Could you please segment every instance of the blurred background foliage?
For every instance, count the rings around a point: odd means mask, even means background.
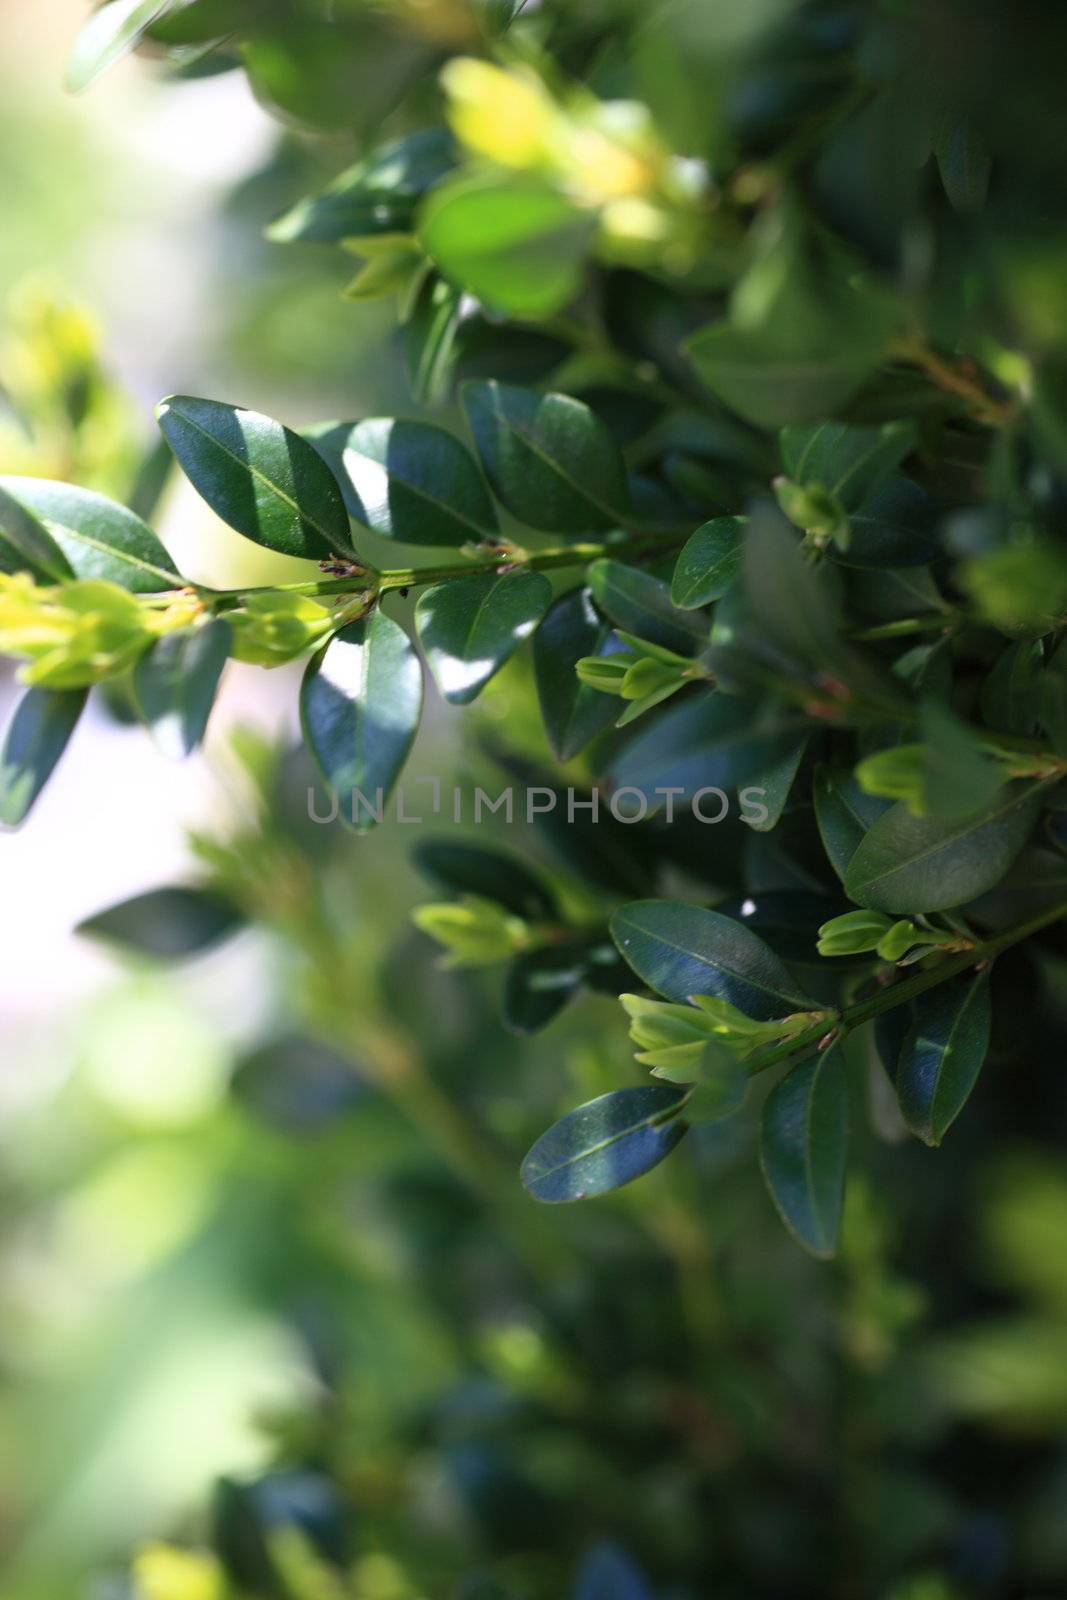
[[[517,1187],[513,1157],[564,1107],[639,1076],[604,1000],[590,995],[534,1039],[506,1035],[493,976],[444,970],[408,915],[422,893],[408,856],[415,834],[390,823],[368,842],[306,819],[307,774],[288,751],[294,681],[283,671],[259,691],[237,669],[201,775],[176,783],[102,702],[85,737],[85,765],[112,763],[111,833],[69,799],[54,799],[2,859],[26,940],[0,971],[9,1034],[0,1083],[0,1506],[7,1600],[276,1600],[621,1600],[823,1595],[939,1600],[1067,1593],[1067,1122],[1063,953],[1049,945],[1041,974],[1045,1029],[1026,1081],[998,1072],[943,1151],[902,1143],[872,1070],[868,1184],[852,1184],[841,1260],[828,1267],[803,1258],[778,1227],[749,1156],[754,1115],[698,1133],[669,1167],[591,1208],[540,1210]],[[4,470],[65,477],[126,495],[148,444],[148,402],[166,389],[230,393],[295,422],[405,406],[407,383],[384,316],[338,299],[346,274],[331,252],[278,250],[261,229],[288,201],[351,159],[349,136],[311,145],[265,118],[239,74],[174,79],[127,62],[104,96],[74,106],[60,95],[61,48],[81,18],[81,0],[50,0],[0,17],[0,171],[5,199],[0,447]],[[186,861],[207,865],[250,920],[236,939],[179,968],[91,955],[66,930],[116,891],[93,866],[124,843],[130,893]],[[513,662],[464,722],[438,707],[412,773],[492,786],[491,745],[503,726],[535,729],[527,668]],[[652,90],[674,49],[727,59],[786,8],[766,0],[739,9],[689,4],[646,54]],[[199,502],[167,504],[165,531],[248,583],[280,575],[284,565],[224,531]],[[1061,241],[1005,264],[1035,325],[1059,319]],[[563,894],[590,895],[549,840],[498,824],[498,843],[539,860]],[[741,109],[756,125],[790,111],[773,60]],[[849,150],[853,227],[876,242],[881,219],[863,211],[863,150]],[[258,62],[259,87],[286,107],[285,40]],[[791,73],[798,95],[834,74],[819,39]],[[452,13],[441,3],[424,8],[430,42]],[[1025,139],[1027,106],[1011,105],[1002,125]],[[694,108],[667,100],[681,129]],[[532,732],[523,756],[545,758]]]

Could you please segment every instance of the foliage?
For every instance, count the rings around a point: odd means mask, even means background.
[[[1047,224],[1066,21],[1050,3],[1005,37],[1003,7],[773,1],[747,7],[487,1],[105,0],[80,35],[69,77],[79,90],[135,45],[183,70],[245,70],[255,95],[290,125],[352,136],[358,159],[269,230],[279,246],[337,245],[361,261],[349,298],[394,300],[417,417],[348,419],[295,430],[248,407],[187,395],[161,401],[158,423],[181,471],[224,522],[265,549],[319,564],[286,588],[224,590],[185,580],[139,507],[21,474],[0,479],[0,641],[28,684],[0,760],[1,814],[19,822],[56,764],[92,684],[128,679],[136,709],[169,755],[186,756],[201,743],[226,657],[272,668],[308,656],[299,698],[304,743],[344,829],[374,829],[395,797],[423,714],[423,658],[445,703],[468,707],[486,759],[521,790],[557,861],[544,873],[480,843],[423,845],[420,864],[444,896],[415,914],[454,966],[506,963],[502,1018],[514,1034],[538,1033],[580,994],[616,996],[648,1078],[610,1083],[537,1136],[520,1169],[527,1191],[544,1202],[581,1201],[741,1139],[793,1240],[822,1259],[847,1246],[849,1147],[868,1073],[882,1120],[934,1147],[954,1132],[990,1051],[1012,1057],[1002,1018],[1031,1001],[1063,919],[1067,579],[1062,240]],[[202,840],[203,883],[160,891],[177,929],[170,950],[142,935],[138,906],[113,907],[87,930],[154,953],[189,954],[245,919],[277,917],[248,844]],[[299,1596],[330,1592],[302,1538],[271,1540],[235,1490],[218,1548],[237,1586]],[[225,1581],[208,1561],[147,1552],[138,1592],[213,1595]],[[574,1599],[647,1590],[629,1556],[590,1556]],[[543,736],[527,726],[532,695],[505,696],[528,651]],[[317,1030],[330,1037],[347,1016],[323,972]],[[502,1577],[455,1593],[538,1594]],[[881,1303],[870,1322],[892,1344],[899,1308]],[[463,1114],[444,1138],[476,1164]],[[418,1078],[400,1098],[437,1105],[435,1084]],[[864,1293],[856,1242],[850,1292]],[[309,954],[304,924],[287,932]]]

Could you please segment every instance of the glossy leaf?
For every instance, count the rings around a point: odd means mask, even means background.
[[[800,717],[768,713],[756,702],[733,695],[707,693],[693,696],[669,710],[631,739],[613,759],[604,781],[615,794],[631,789],[644,800],[651,812],[664,808],[671,788],[679,799],[692,803],[709,827],[721,812],[724,792],[728,809],[736,810],[737,801],[732,792],[751,783],[795,748],[798,733],[804,732]]]
[[[71,568],[58,545],[43,524],[27,507],[5,490],[0,489],[0,571],[7,573],[28,572],[37,580],[46,584],[72,577]]]
[[[817,825],[828,858],[837,876],[844,880],[853,855],[867,832],[888,808],[889,802],[862,789],[851,771],[822,764],[815,769],[813,781],[813,795]]]
[[[505,1024],[513,1033],[526,1034],[540,1030],[557,1015],[580,988],[585,974],[585,945],[579,941],[563,944],[551,945],[516,956],[509,965],[504,987],[503,1012]]]
[[[45,525],[76,577],[106,579],[134,593],[148,593],[180,586],[182,580],[167,552],[151,529],[131,511],[95,491],[44,479],[0,477],[0,489]]]
[[[742,924],[711,910],[663,899],[632,902],[613,914],[610,925],[612,936],[622,956],[649,987],[678,1004],[697,994],[722,998],[755,1020],[768,1021],[808,1007],[810,1003],[798,991],[786,968],[763,941]]]
[[[177,960],[199,955],[236,931],[242,924],[242,917],[232,902],[213,890],[183,886],[169,886],[140,894],[93,915],[78,925],[77,932],[112,944],[131,954],[144,955],[163,960]]]
[[[516,516],[529,525],[550,532],[575,535],[612,527],[628,509],[628,490],[622,457],[607,427],[587,405],[567,395],[540,393],[495,382],[469,382],[462,387],[462,399],[479,456],[497,498]]]
[[[403,629],[377,608],[368,617],[343,628],[308,666],[301,688],[300,712],[305,741],[329,789],[337,796],[342,820],[358,829],[369,828],[397,782],[417,731],[423,696],[422,673],[415,650]]]
[[[368,419],[349,428],[334,428],[318,445],[327,444],[327,459],[339,458],[341,486],[350,516],[383,537],[419,545],[456,547],[497,534],[496,514],[477,466],[465,446],[447,431],[424,423],[382,418]]]
[[[419,238],[426,252],[444,274],[484,302],[516,316],[548,316],[568,303],[580,285],[582,265],[595,222],[589,213],[574,206],[556,189],[536,184],[478,178],[447,184],[429,198],[420,217]]]
[[[533,655],[540,708],[549,745],[560,761],[569,761],[615,721],[617,706],[612,699],[578,680],[575,668],[578,661],[586,657],[609,656],[622,648],[610,625],[596,613],[589,590],[581,587],[559,597],[549,609],[534,636]]]
[[[911,1007],[911,1024],[900,1048],[895,1079],[900,1110],[909,1129],[927,1144],[937,1147],[971,1093],[988,1050],[991,1026],[988,972],[962,975],[917,997]]]
[[[17,827],[25,819],[59,760],[73,732],[84,706],[87,694],[84,689],[58,690],[31,688],[19,700],[7,728],[0,751],[0,825],[11,828]]]
[[[434,678],[444,698],[452,704],[469,704],[535,628],[551,602],[551,584],[543,574],[531,572],[461,576],[425,590],[416,605],[415,626]]]
[[[836,1253],[843,1202],[848,1127],[846,1078],[840,1048],[836,1045],[793,1068],[775,1086],[765,1102],[760,1129],[760,1160],[764,1178],[782,1221],[797,1241],[814,1255],[827,1259]]]
[[[417,205],[422,196],[445,176],[455,162],[454,140],[445,128],[429,128],[382,145],[367,158],[340,174],[324,191],[300,201],[267,229],[268,237],[276,241],[326,243],[410,232],[414,226]]]
[[[84,23],[69,61],[66,74],[66,88],[73,93],[82,92],[134,47],[152,23],[174,4],[174,0],[107,0]]]
[[[524,1186],[536,1199],[553,1204],[593,1197],[614,1190],[644,1174],[670,1154],[686,1132],[686,1125],[676,1114],[685,1097],[684,1091],[668,1085],[647,1085],[612,1091],[574,1110],[541,1136],[525,1157],[520,1174]]]
[[[587,571],[588,581],[597,606],[618,628],[683,655],[694,655],[708,643],[707,617],[677,608],[672,601],[670,588],[665,582],[640,569],[612,559],[604,558],[592,562]]]
[[[817,484],[829,490],[847,512],[854,512],[881,487],[915,446],[917,433],[910,422],[889,423],[879,428],[860,428],[837,422],[821,422],[811,427],[785,429],[781,438],[781,455],[784,469],[789,478],[802,485]]]
[[[201,743],[224,666],[231,650],[232,634],[227,621],[215,617],[193,627],[162,635],[138,661],[133,672],[133,687],[136,703],[161,752],[171,759],[183,759]]]
[[[413,859],[418,869],[434,883],[447,891],[489,899],[519,917],[534,921],[554,918],[557,913],[554,897],[540,879],[515,855],[458,841],[441,839],[422,842],[413,850]]]
[[[186,475],[214,511],[233,528],[264,547],[287,555],[320,559],[349,548],[349,525],[341,490],[328,465],[308,441],[281,424],[258,413],[219,402],[179,395],[164,400],[157,409],[158,423]]]
[[[717,517],[697,528],[678,555],[669,594],[674,605],[683,609],[697,608],[719,599],[741,571],[743,560],[743,544],[745,519],[740,517]]]
[[[975,898],[998,882],[1021,850],[1040,810],[1044,790],[1041,784],[1018,782],[1008,785],[988,809],[962,822],[947,822],[931,816],[916,816],[900,801],[876,820],[852,855],[844,880],[845,891],[857,904],[888,912],[915,913],[948,909]]]

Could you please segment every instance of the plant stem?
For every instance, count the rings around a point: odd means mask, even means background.
[[[979,964],[989,962],[1005,950],[1067,915],[1067,903],[1062,901],[960,954],[938,959],[933,965],[888,986],[880,992],[843,1009],[832,1031],[840,1035],[849,1032],[878,1015],[927,991]],[[828,1031],[824,1020],[812,1028],[758,1054],[746,1064],[752,1076],[793,1057],[800,1058],[813,1052]]]
[[[950,632],[955,624],[956,618],[943,612],[919,616],[903,618],[850,632],[848,637],[855,642],[869,642],[926,633]]]
[[[940,388],[966,402],[976,420],[994,427],[1004,426],[1012,419],[1014,412],[1010,404],[991,393],[970,363],[950,360],[939,355],[919,335],[912,335],[897,342],[891,353],[901,360],[918,367]]]

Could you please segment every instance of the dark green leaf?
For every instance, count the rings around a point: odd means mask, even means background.
[[[577,754],[598,734],[613,724],[617,713],[617,701],[580,682],[574,669],[578,660],[588,656],[608,655],[621,648],[610,625],[597,615],[588,589],[581,588],[563,595],[550,607],[534,637],[534,664],[540,706],[548,742],[557,758],[566,763]]]
[[[6,731],[0,753],[0,825],[16,828],[26,817],[55,767],[73,732],[87,697],[86,690],[52,690],[30,687],[19,701]]]
[[[373,824],[396,783],[417,731],[422,705],[422,674],[416,653],[403,628],[377,608],[369,616],[342,629],[307,667],[301,689],[300,704],[303,735],[328,787],[338,798],[342,820],[361,830]]]
[[[162,635],[138,661],[134,669],[133,688],[137,706],[162,753],[172,759],[183,759],[202,742],[221,674],[229,654],[232,635],[227,621],[216,617],[193,627]]]
[[[28,572],[37,580],[47,584],[72,577],[71,569],[61,549],[41,522],[27,507],[5,490],[0,489],[0,570],[7,573]]]
[[[1019,640],[1005,648],[982,685],[979,704],[985,722],[991,727],[1012,734],[1031,736],[1036,732],[1040,721],[1042,680],[1044,655],[1043,640]]]
[[[350,516],[383,537],[412,544],[455,547],[496,534],[498,518],[475,462],[461,442],[442,429],[424,423],[382,418],[365,420],[349,428],[340,425],[315,441],[329,460],[339,464],[338,474]]]
[[[422,283],[404,330],[404,357],[413,396],[420,404],[434,405],[443,401],[450,393],[457,340],[461,326],[462,291],[431,271]]]
[[[799,540],[777,513],[763,506],[751,517],[744,545],[745,586],[754,622],[772,642],[801,662],[819,666],[829,665],[839,658],[837,607],[823,571],[806,563]]]
[[[974,816],[992,806],[1002,787],[1002,770],[985,750],[978,734],[963,723],[939,700],[925,700],[921,706],[920,726],[923,745],[922,795],[925,809],[943,821],[957,821]]]
[[[794,1067],[770,1092],[762,1113],[760,1139],[760,1163],[770,1194],[786,1227],[803,1247],[822,1259],[831,1257],[836,1253],[843,1202],[848,1129],[846,1080],[840,1049],[835,1044],[821,1054]]]
[[[861,428],[835,422],[822,422],[810,427],[784,429],[781,438],[781,451],[784,470],[791,479],[802,485],[818,484],[831,492],[847,512],[854,512],[880,488],[915,446],[916,430],[910,422],[893,422],[878,428]]]
[[[558,189],[517,179],[488,179],[480,177],[462,179],[436,190],[423,207],[419,228],[421,245],[443,273],[484,302],[518,316],[543,317],[561,309],[575,294],[581,283],[582,266],[595,224],[591,212],[575,207]]]
[[[287,1133],[313,1134],[330,1127],[367,1096],[368,1090],[352,1063],[317,1040],[299,1035],[287,1035],[269,1040],[238,1061],[230,1081],[230,1092],[250,1115]]]
[[[587,571],[589,584],[598,607],[618,627],[651,643],[660,645],[679,654],[694,655],[707,645],[709,632],[707,617],[678,608],[672,601],[670,588],[665,582],[640,569],[612,559],[604,558],[592,562]]]
[[[553,896],[541,881],[514,855],[448,840],[431,840],[417,845],[413,853],[415,864],[431,881],[450,892],[473,895],[490,900],[522,918],[535,921],[555,918],[557,911]]]
[[[764,767],[759,768],[752,776],[750,790],[761,802],[761,815],[749,818],[749,823],[758,833],[772,830],[780,821],[808,744],[810,735],[798,737],[783,753],[777,755]]]
[[[868,497],[849,518],[850,536],[848,547],[844,550],[834,547],[831,556],[836,562],[850,567],[878,569],[927,565],[941,553],[937,530],[938,510],[936,502],[917,484],[904,476],[892,479]]]
[[[679,554],[672,579],[670,595],[675,606],[685,609],[698,608],[720,598],[741,570],[743,559],[743,543],[745,519],[740,517],[718,517],[697,528]]]
[[[763,710],[758,701],[708,692],[674,706],[639,733],[616,755],[604,780],[614,794],[633,789],[654,812],[663,806],[669,788],[699,809],[702,820],[709,822],[721,813],[721,794],[750,783],[794,749],[804,721],[797,715],[781,716]]]
[[[798,993],[788,971],[762,940],[745,926],[715,912],[679,902],[650,900],[632,902],[613,914],[610,931],[621,954],[645,983],[669,1000],[684,1004],[693,995],[712,995],[725,1000],[756,1020],[771,1020],[808,1007],[811,1003]]]
[[[304,199],[270,226],[266,233],[272,240],[329,243],[356,238],[411,232],[419,199],[451,169],[455,160],[454,141],[447,130],[436,126],[381,145],[370,157],[341,173],[324,192]]]
[[[79,924],[76,931],[118,946],[131,953],[167,960],[182,959],[200,954],[240,928],[243,919],[234,904],[222,895],[212,890],[182,886],[172,886],[145,892],[96,914]]]
[[[349,548],[349,524],[341,491],[328,465],[310,443],[281,424],[258,413],[214,401],[186,396],[171,396],[157,407],[158,423],[186,475],[214,511],[233,528],[260,545],[287,555],[320,559]]]
[[[503,1013],[506,1026],[513,1032],[523,1034],[535,1032],[547,1025],[562,1009],[581,986],[585,972],[585,945],[580,941],[565,944],[551,945],[516,956],[509,965],[504,986]]]
[[[902,801],[894,805],[875,821],[852,856],[844,881],[847,895],[859,905],[889,912],[912,913],[949,909],[977,897],[995,885],[1021,850],[1041,808],[1045,786],[1027,782],[1010,783],[991,807],[963,822],[950,823],[931,816],[914,816]]]
[[[569,1600],[652,1600],[652,1594],[644,1578],[623,1550],[606,1543],[594,1547],[585,1558],[579,1573],[577,1583]]]
[[[912,1006],[911,1024],[900,1051],[896,1074],[896,1089],[901,1112],[910,1130],[927,1144],[936,1147],[968,1099],[988,1050],[991,1025],[988,973],[965,974],[917,997]]]
[[[98,578],[113,582],[135,593],[154,592],[180,586],[182,581],[168,554],[151,529],[125,507],[92,491],[46,479],[0,477],[0,489],[43,522],[78,578]]]
[[[521,1170],[522,1183],[534,1197],[545,1202],[558,1203],[592,1197],[616,1189],[647,1172],[671,1152],[686,1132],[686,1125],[676,1114],[685,1097],[684,1091],[668,1085],[647,1085],[610,1092],[571,1112],[540,1137],[524,1159]]]
[[[980,211],[985,203],[991,172],[991,162],[988,149],[969,119],[945,117],[935,144],[936,161],[946,195],[954,211],[964,214]]]
[[[98,77],[131,50],[154,21],[174,4],[174,0],[109,0],[94,11],[83,25],[67,67],[65,82],[68,90],[73,93],[83,92]]]
[[[853,855],[867,832],[890,805],[888,801],[862,790],[851,771],[822,764],[814,770],[813,795],[818,828],[828,858],[838,877],[844,880]]]
[[[533,527],[560,534],[577,534],[609,528],[625,515],[629,503],[625,469],[617,446],[605,424],[584,403],[563,394],[545,394],[494,382],[469,382],[462,387],[463,403],[481,461],[497,498],[516,516]]]
[[[434,586],[421,594],[415,610],[415,626],[433,676],[444,698],[454,704],[469,704],[535,628],[551,602],[551,586],[544,574],[524,571],[513,573],[462,576]]]

